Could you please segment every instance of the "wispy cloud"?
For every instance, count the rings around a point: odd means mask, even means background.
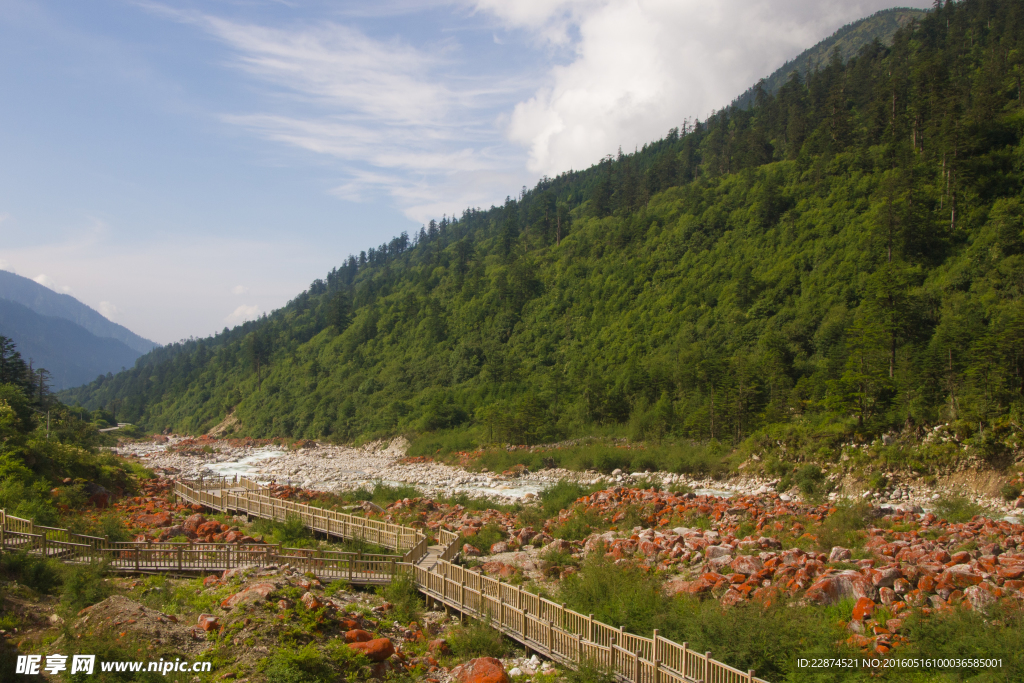
[[[331,21],[270,26],[149,4],[151,10],[199,28],[229,49],[227,64],[262,84],[264,99],[263,111],[222,112],[220,119],[262,138],[345,162],[340,172],[343,178],[330,192],[347,201],[369,201],[388,194],[411,219],[419,220],[427,210],[422,198],[437,204],[439,191],[450,184],[471,189],[469,195],[490,200],[509,191],[508,187],[486,186],[487,179],[512,167],[523,173],[523,155],[506,141],[497,120],[536,84],[533,78],[520,75],[505,77],[490,73],[474,79],[469,65],[457,61],[443,40],[423,50],[402,38],[376,39],[353,25]],[[465,198],[463,192],[446,198],[448,212],[466,207],[455,204]],[[427,196],[417,188],[425,186],[435,190]]]
[[[242,285],[236,285],[231,290],[233,294],[237,295],[241,295],[245,294],[249,292],[249,288]]]
[[[230,325],[237,325],[249,320],[254,320],[261,314],[262,310],[258,305],[240,305],[230,314],[224,318],[224,322]]]
[[[98,305],[99,312],[106,318],[111,319],[118,314],[122,312],[120,309],[112,303],[108,301],[100,301]]]
[[[45,274],[40,274],[33,278],[32,279],[37,283],[58,292],[67,293],[71,293],[72,289],[66,285],[61,286],[52,278]]]

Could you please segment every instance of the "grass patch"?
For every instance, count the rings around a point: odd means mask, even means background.
[[[23,551],[3,553],[0,557],[0,573],[10,580],[16,581],[41,593],[51,594],[62,585],[63,567],[58,561],[29,554]]]
[[[986,509],[963,496],[948,496],[939,498],[934,504],[934,514],[951,523],[962,523],[970,521],[973,516],[987,514]]]
[[[405,624],[414,621],[420,621],[423,607],[423,603],[415,584],[410,574],[402,572],[397,574],[390,583],[377,589],[378,594],[394,606],[394,618]]]
[[[829,515],[816,531],[818,546],[822,552],[828,553],[835,546],[854,548],[862,545],[863,536],[862,532],[867,526],[871,511],[870,504],[863,502],[850,503],[844,502],[837,506],[836,510],[833,514]]]
[[[510,643],[504,639],[498,631],[491,627],[489,618],[480,621],[472,619],[468,624],[457,627],[447,638],[452,651],[453,655],[460,659],[464,659],[480,657],[491,657],[500,658],[506,656],[512,649]]]

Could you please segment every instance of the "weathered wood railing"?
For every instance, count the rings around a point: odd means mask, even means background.
[[[767,683],[749,671],[744,672],[713,659],[710,652],[699,653],[655,633],[649,638],[630,633],[569,609],[563,605],[453,563],[459,552],[460,535],[440,528],[435,534],[441,548],[432,555],[427,536],[415,529],[271,497],[254,481],[217,478],[175,482],[174,493],[182,499],[224,512],[234,512],[283,522],[296,517],[309,529],[329,535],[393,548],[405,555],[379,555],[317,551],[264,544],[143,543],[113,543],[61,529],[38,526],[0,510],[0,551],[18,549],[51,555],[65,561],[107,561],[113,569],[125,571],[196,571],[287,563],[327,580],[345,579],[354,583],[390,581],[398,572],[408,571],[424,595],[460,612],[484,620],[508,636],[547,657],[572,666],[590,660],[615,672],[617,679],[625,683]],[[434,563],[422,562],[430,556]]]
[[[442,549],[431,567],[422,566],[417,558],[426,557],[426,537],[418,531],[379,521],[271,498],[255,483],[243,478],[236,487],[245,491],[240,495],[228,489],[218,492],[218,509],[243,511],[251,515],[280,520],[296,515],[311,529],[348,538],[358,538],[402,550],[407,548],[393,543],[414,543],[401,566],[411,568],[416,585],[427,596],[459,611],[486,620],[503,633],[544,655],[570,665],[590,660],[615,671],[619,680],[634,683],[668,683],[701,681],[705,683],[766,683],[751,671],[741,671],[714,659],[709,652],[699,653],[655,633],[649,639],[606,624],[512,585],[452,563],[459,553],[459,534],[439,528],[435,535]],[[178,481],[174,491],[185,499],[210,504],[195,497],[206,494]]]

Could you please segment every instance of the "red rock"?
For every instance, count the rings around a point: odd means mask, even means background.
[[[864,597],[858,599],[854,607],[852,618],[858,621],[862,621],[868,618],[873,614],[875,607],[875,603],[868,598]]]
[[[201,614],[198,619],[198,627],[207,632],[220,629],[221,625],[217,617],[207,614]]]
[[[1005,580],[1018,580],[1024,578],[1024,564],[1004,565],[1001,564],[997,567],[996,572],[997,576]]]
[[[439,656],[445,656],[451,654],[451,648],[445,639],[435,639],[428,643],[428,650],[432,653]]]
[[[219,583],[219,579],[216,575],[211,575],[204,578],[203,583],[204,587],[209,587],[215,585]]]
[[[489,550],[491,555],[509,552],[510,548],[508,543],[504,541],[500,541],[491,545]]]
[[[239,605],[256,603],[265,600],[276,588],[275,584],[265,583],[258,583],[247,587],[241,591],[230,596],[221,602],[221,609],[229,610]]]
[[[323,603],[311,592],[305,592],[301,598],[301,601],[307,610],[313,611],[323,607]]]
[[[453,679],[462,683],[510,683],[510,679],[504,670],[500,661],[491,657],[482,657],[467,662],[454,668],[451,673]]]
[[[373,635],[365,630],[359,629],[354,629],[346,632],[345,635],[345,642],[347,643],[368,642],[373,640]]]
[[[883,587],[879,589],[879,597],[881,602],[885,605],[889,605],[896,601],[896,594],[891,588]]]
[[[874,590],[864,577],[856,571],[849,570],[822,578],[815,583],[807,590],[806,598],[816,604],[826,605],[835,603],[843,599],[870,597]]]
[[[832,548],[827,562],[831,563],[851,560],[852,554],[851,550],[838,546]]]
[[[964,592],[964,596],[972,608],[979,611],[983,611],[989,606],[996,602],[996,598],[990,591],[985,589],[984,584],[968,587]]]
[[[196,530],[197,536],[202,537],[211,536],[220,532],[220,522],[212,521],[201,523]]]
[[[477,548],[467,543],[463,545],[462,552],[464,556],[471,557],[478,557],[482,555],[481,551]]]
[[[934,592],[936,585],[934,578],[930,576],[922,576],[918,582],[917,587],[920,591],[927,593]]]
[[[136,517],[134,522],[139,526],[156,528],[170,526],[174,522],[172,517],[167,511],[161,511],[150,514],[143,514]]]
[[[372,662],[382,662],[395,653],[394,644],[387,638],[380,638],[362,642],[355,642],[347,644],[349,648],[368,657]]]
[[[731,569],[737,574],[751,575],[756,574],[763,569],[763,564],[758,557],[749,555],[738,555],[730,564]]]
[[[187,533],[195,535],[200,525],[204,524],[206,520],[202,514],[193,514],[187,518],[182,526]]]
[[[941,576],[940,580],[947,582],[951,585],[961,589],[981,583],[982,577],[978,574],[968,564],[958,564],[948,568]]]

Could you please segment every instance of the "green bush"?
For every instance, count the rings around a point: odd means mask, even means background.
[[[457,627],[447,638],[453,654],[460,659],[465,659],[479,657],[491,657],[500,658],[506,656],[511,650],[511,644],[503,638],[499,631],[490,625],[490,618],[481,621],[471,620],[468,624]]]
[[[815,532],[819,548],[826,553],[836,546],[854,548],[862,546],[862,530],[866,528],[872,507],[867,502],[843,502],[837,506],[836,512],[828,516]]]
[[[825,476],[818,465],[812,464],[806,464],[795,473],[794,478],[798,487],[803,494],[810,496],[817,494],[822,483],[825,479]]]
[[[501,541],[505,541],[507,537],[503,529],[494,523],[489,523],[478,530],[477,533],[471,536],[465,536],[463,540],[480,549],[483,554],[489,554],[490,546]]]
[[[399,572],[390,583],[377,589],[378,594],[393,605],[395,619],[406,624],[412,621],[420,621],[423,603],[415,584],[410,574],[403,572]]]
[[[1012,501],[1016,499],[1021,495],[1022,489],[1020,485],[1013,483],[1009,483],[1000,488],[1000,493],[1004,500],[1008,501]]]
[[[984,514],[986,509],[963,496],[943,496],[934,503],[934,513],[939,517],[951,523],[961,523],[969,521],[973,516]]]
[[[18,582],[42,593],[51,594],[62,584],[62,566],[58,561],[34,555],[21,551],[0,553],[0,571],[7,578]]]
[[[104,580],[105,569],[103,565],[97,564],[89,565],[63,565],[63,586],[61,594],[61,602],[66,610],[73,613],[83,608],[97,603],[109,597],[112,593],[110,583]]]
[[[309,644],[299,650],[292,650],[288,648],[279,648],[267,659],[263,673],[269,683],[333,683],[338,680],[336,668],[328,657]]]
[[[576,669],[567,669],[562,679],[567,683],[615,683],[617,679],[614,672],[609,667],[605,666],[594,660],[587,659],[580,663]]]

